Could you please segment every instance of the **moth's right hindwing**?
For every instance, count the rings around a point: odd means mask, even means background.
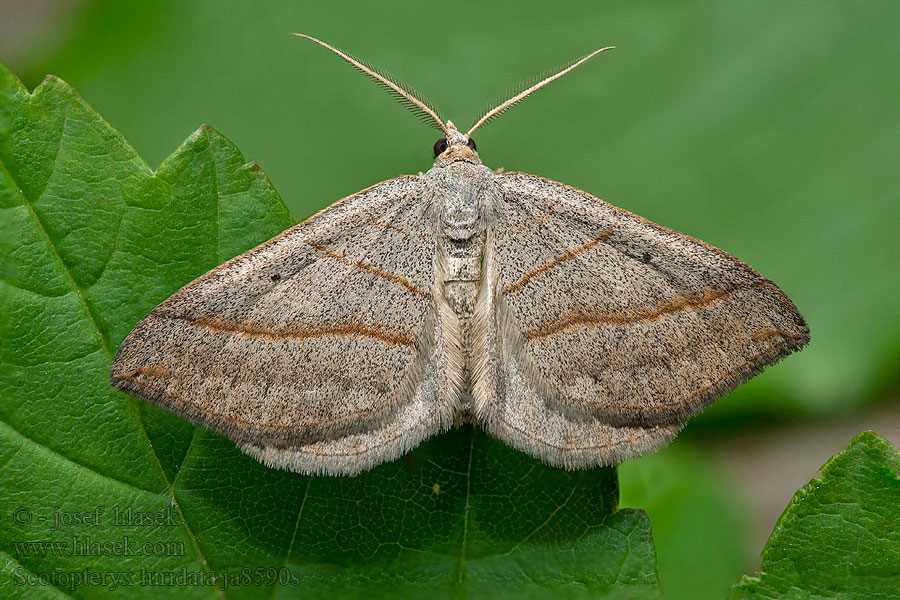
[[[113,385],[240,442],[258,447],[288,448],[358,436],[352,445],[357,454],[376,452],[382,462],[406,446],[439,429],[452,409],[442,406],[432,372],[425,373],[442,333],[433,314],[435,236],[419,228],[431,221],[418,177],[399,177],[374,186],[340,202],[260,246],[216,268],[175,293],[142,320],[122,344],[111,369]],[[425,401],[436,407],[418,416],[419,427],[391,444],[382,437],[365,444],[365,435],[396,420]],[[348,456],[333,467],[333,472],[353,472],[363,458]],[[296,470],[319,470],[298,466]]]

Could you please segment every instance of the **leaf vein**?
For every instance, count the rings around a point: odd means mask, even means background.
[[[504,554],[510,555],[523,544],[536,534],[540,530],[547,525],[560,510],[566,506],[573,496],[577,488],[574,485],[571,489],[569,494],[562,503],[555,508],[548,516],[543,523],[540,524],[507,552]]]
[[[463,533],[461,542],[457,583],[462,584],[464,576],[464,570],[468,529],[468,524],[470,511],[471,491],[471,480],[472,462],[474,450],[474,436],[470,429],[470,448],[466,478],[466,490],[463,523]]]
[[[29,437],[5,421],[0,421],[0,424],[6,428],[11,432],[24,440],[33,444],[40,449],[69,463],[91,474],[108,481],[113,482],[139,492],[152,495],[158,497],[159,493],[155,491],[139,487],[125,481],[104,474],[65,455]]]
[[[38,574],[23,565],[20,561],[16,560],[13,556],[6,552],[0,551],[0,553],[8,557],[10,561],[16,564],[22,569],[27,571],[32,575],[38,578]],[[52,589],[65,598],[69,598],[73,600],[75,598],[67,594],[59,588],[53,585],[48,581],[46,584],[42,583],[41,585],[46,587]]]

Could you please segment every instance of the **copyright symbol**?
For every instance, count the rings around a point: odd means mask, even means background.
[[[19,507],[14,511],[13,515],[13,519],[16,524],[23,526],[28,524],[32,521],[33,515],[32,511],[26,507]]]

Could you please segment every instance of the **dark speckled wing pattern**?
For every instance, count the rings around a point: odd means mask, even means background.
[[[734,257],[699,240],[655,224],[569,186],[524,173],[505,173],[499,177],[502,194],[493,209],[493,228],[486,255],[496,322],[483,325],[497,354],[482,367],[494,368],[499,394],[482,393],[479,411],[495,435],[527,451],[539,454],[551,462],[571,466],[612,463],[648,451],[670,440],[685,419],[781,358],[807,344],[810,331],[794,305],[776,285]]]
[[[422,230],[422,223],[430,223],[428,193],[417,176],[394,178],[349,197],[262,245],[222,265],[181,289],[145,317],[120,347],[112,369],[112,384],[241,443],[268,447],[267,463],[283,466],[284,449],[313,444],[316,452],[334,455],[310,459],[308,471],[348,472],[398,455],[452,420],[454,398],[442,393],[442,365],[435,353],[443,334],[433,308],[435,242],[433,232]],[[364,448],[355,434],[391,427],[392,438],[369,436]],[[374,452],[375,456],[361,462],[357,455]],[[409,411],[411,403],[419,403],[414,419]]]

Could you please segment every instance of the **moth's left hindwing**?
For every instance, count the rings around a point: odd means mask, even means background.
[[[443,334],[434,313],[433,293],[435,241],[432,232],[421,232],[421,223],[430,223],[429,203],[422,200],[423,187],[418,177],[399,177],[355,194],[256,248],[216,268],[181,289],[138,323],[119,349],[110,373],[113,385],[201,425],[221,433],[260,452],[270,447],[268,463],[304,471],[353,472],[392,458],[451,421],[453,409],[449,395],[442,393],[440,357],[434,356]],[[330,442],[340,458],[301,461],[302,445],[317,444],[316,451],[327,453]],[[394,423],[395,437],[369,434]],[[415,427],[395,423],[399,418],[409,421],[414,412]]]

